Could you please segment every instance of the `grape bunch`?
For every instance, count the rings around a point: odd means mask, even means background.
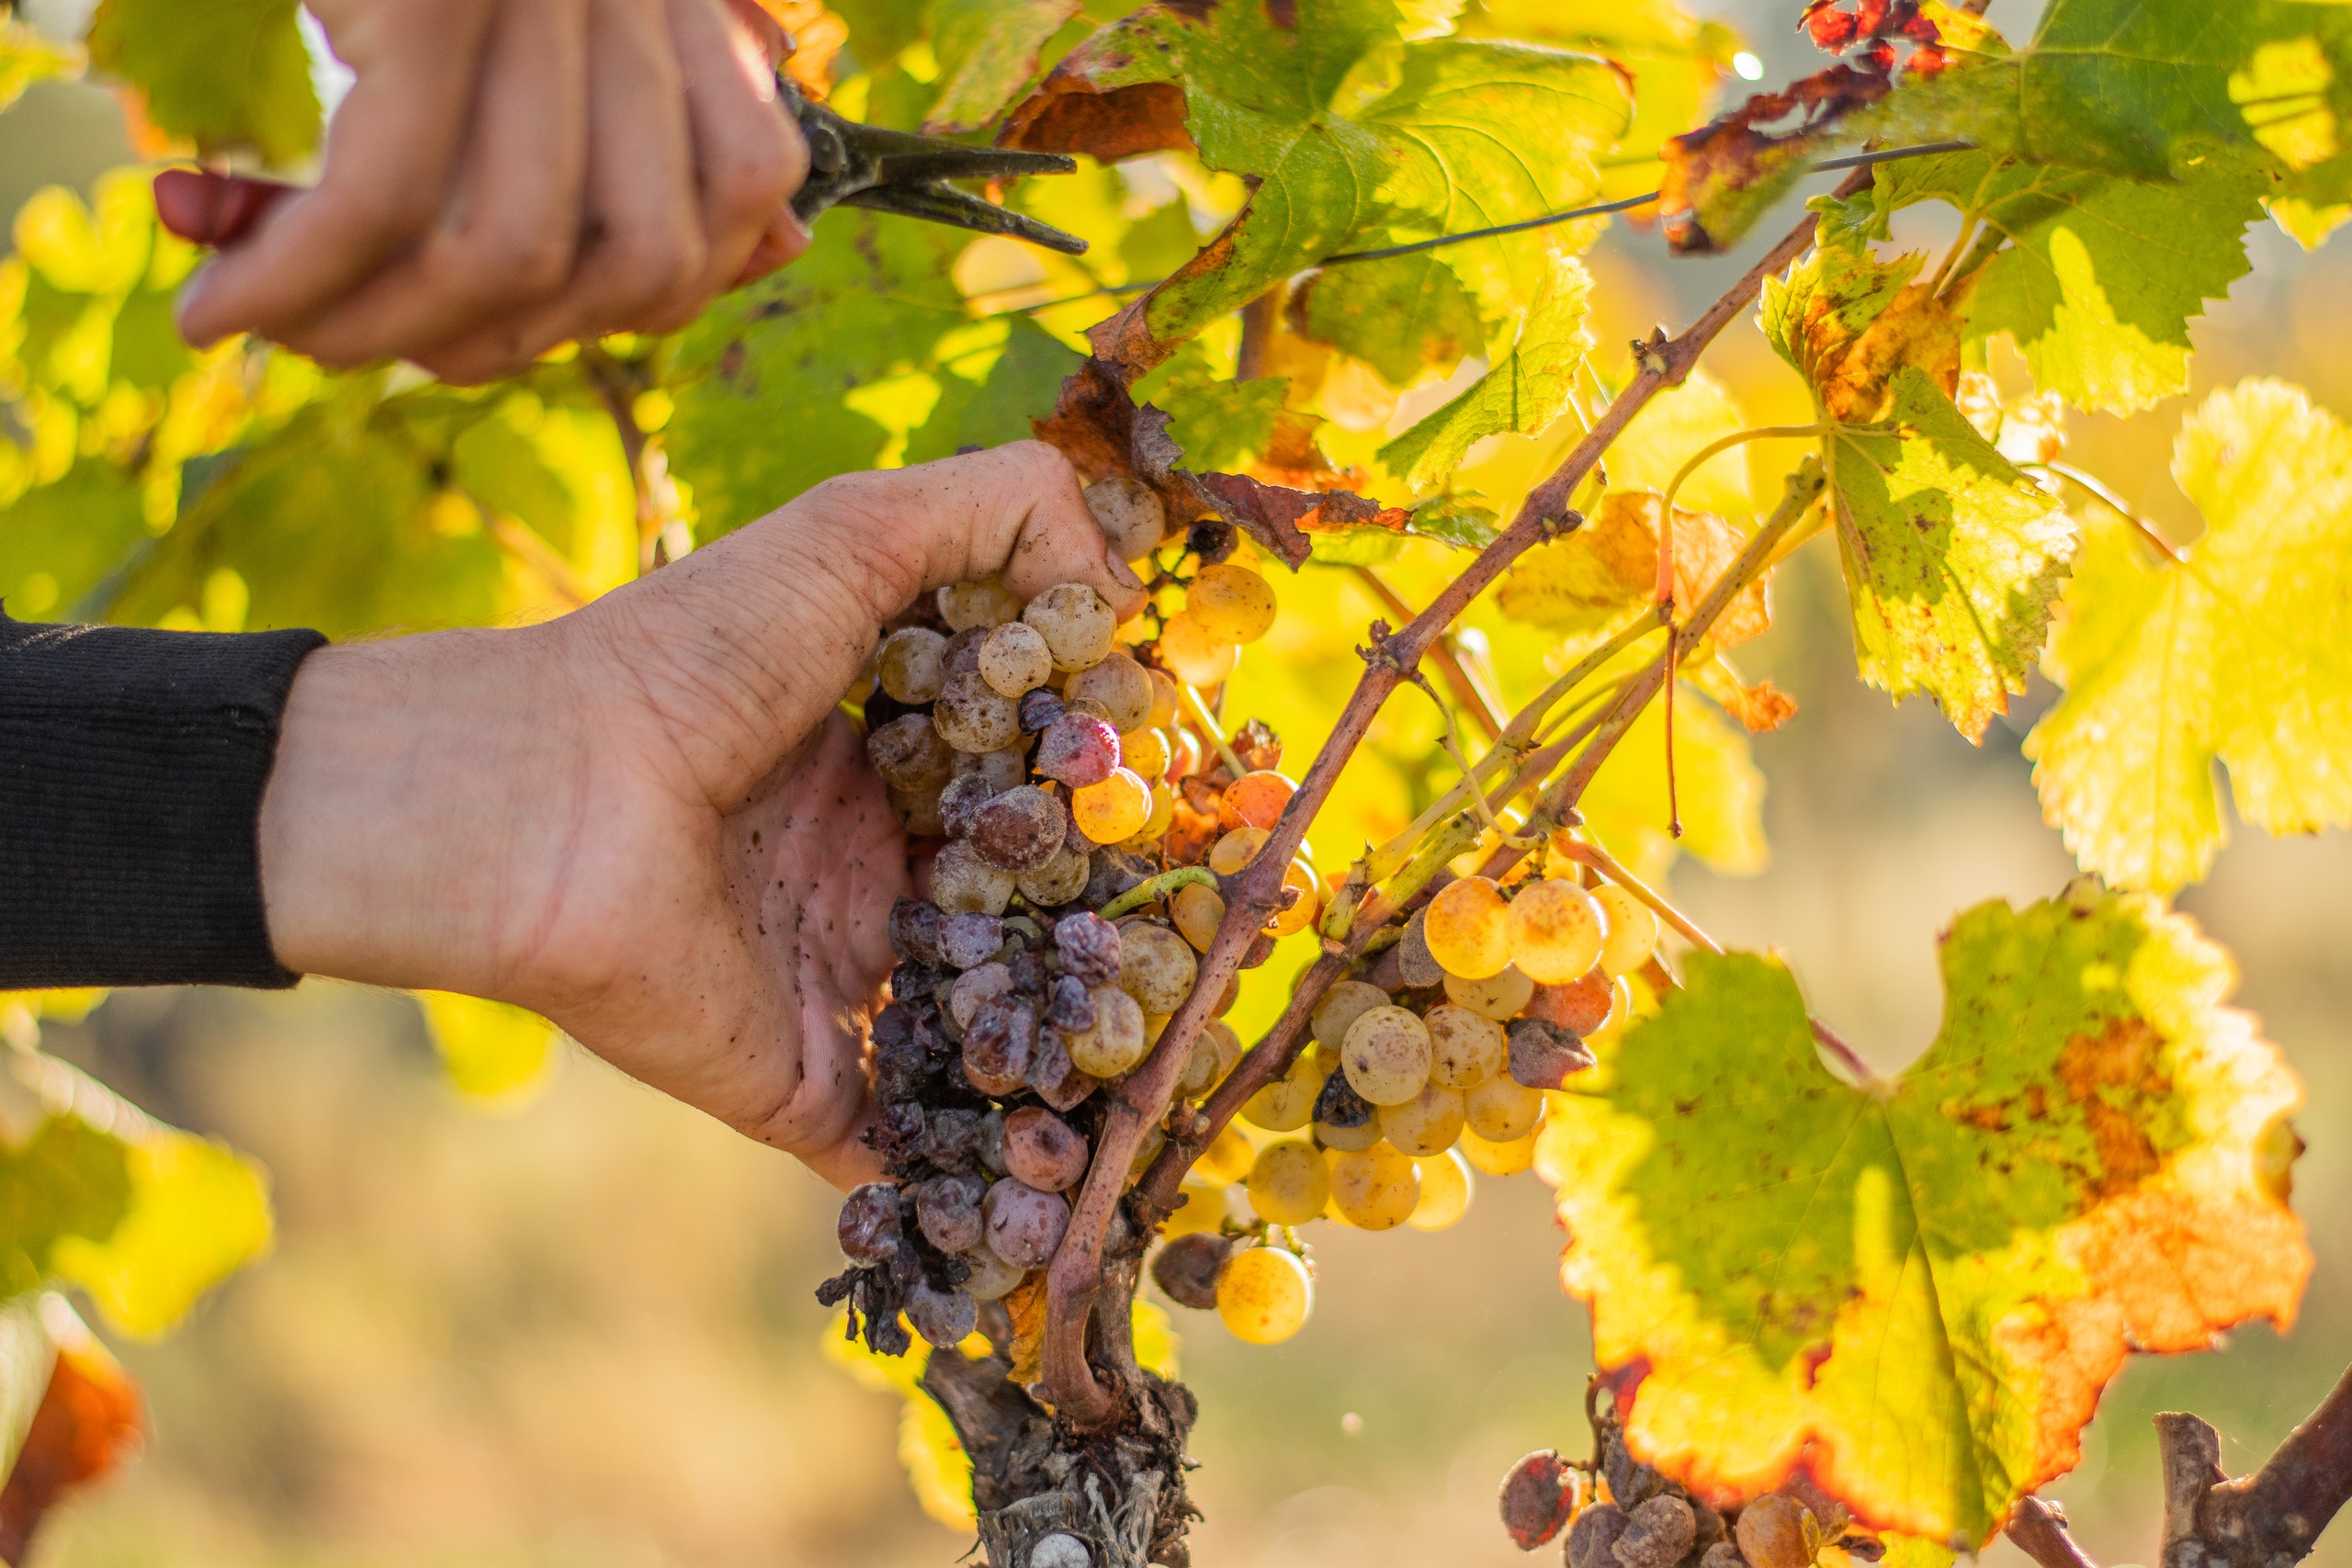
[[[1198,566],[1177,614],[1125,628],[1090,586],[1062,582],[1023,603],[994,581],[953,584],[879,645],[865,707],[867,755],[911,835],[938,840],[926,899],[899,899],[888,924],[897,966],[869,1034],[877,1122],[869,1135],[889,1176],[854,1191],[842,1209],[838,1237],[850,1267],[820,1288],[820,1301],[850,1307],[850,1330],[879,1353],[903,1353],[916,1333],[933,1345],[955,1345],[974,1330],[979,1303],[1009,1295],[1058,1247],[1100,1129],[1100,1087],[1135,1069],[1195,987],[1198,962],[1224,911],[1215,889],[1193,883],[1106,919],[1100,913],[1152,876],[1202,859],[1201,816],[1263,834],[1294,787],[1279,774],[1280,743],[1260,724],[1223,737],[1198,691],[1232,674],[1240,644],[1262,637],[1273,623],[1274,593],[1253,569],[1228,562]],[[1235,1032],[1216,1018],[1197,1040],[1179,1082],[1179,1108],[1207,1096],[1242,1055]],[[1096,486],[1088,497],[1116,544],[1124,517]],[[1165,1141],[1165,1127],[1152,1129],[1128,1179],[1136,1179]],[[1314,916],[1305,891],[1275,922],[1289,931]]]
[[[1180,1235],[1154,1265],[1160,1287],[1182,1303],[1217,1310],[1238,1338],[1275,1343],[1298,1331],[1312,1310],[1311,1277],[1290,1248],[1237,1247],[1238,1233],[1327,1220],[1364,1230],[1443,1229],[1459,1220],[1473,1200],[1475,1171],[1508,1176],[1530,1168],[1550,1092],[1595,1062],[1590,1043],[1605,1042],[1626,1024],[1634,997],[1627,979],[1650,961],[1660,931],[1651,908],[1613,884],[1589,889],[1574,879],[1532,878],[1510,886],[1476,875],[1451,881],[1407,924],[1400,940],[1357,977],[1334,983],[1312,1017],[1313,1042],[1284,1076],[1250,1097],[1239,1115],[1258,1134],[1229,1126],[1197,1163],[1170,1232]],[[1238,842],[1245,863],[1249,829],[1234,829],[1216,843],[1210,864]]]

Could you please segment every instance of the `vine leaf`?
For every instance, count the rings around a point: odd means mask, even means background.
[[[1080,0],[938,0],[931,6],[931,26],[941,85],[923,129],[934,134],[976,131],[994,121],[1035,76],[1040,51],[1081,7]]]
[[[1975,741],[2023,684],[2043,637],[2073,541],[2072,526],[2056,503],[1980,435],[1951,400],[1958,367],[1956,324],[1912,277],[1917,258],[1880,265],[1857,247],[1825,241],[1782,281],[1767,280],[1761,316],[1768,338],[1807,378],[1825,413],[1885,421],[1872,425],[1838,424],[1823,443],[1860,672],[1898,700],[1916,692],[1932,695],[1962,734]]]
[[[318,148],[322,120],[308,53],[297,24],[298,0],[101,0],[88,29],[91,64],[137,89],[151,124],[171,139],[191,142],[203,156],[248,150],[277,168],[298,164]]]
[[[1657,215],[1676,254],[1713,254],[1731,247],[1800,179],[1832,140],[1842,134],[1838,122],[1889,93],[1888,75],[1839,62],[1780,91],[1758,94],[1702,127],[1670,140],[1665,144]],[[1801,124],[1788,132],[1758,129],[1800,115]]]
[[[1558,255],[1512,346],[1477,382],[1380,448],[1379,463],[1418,492],[1449,482],[1473,444],[1491,434],[1537,434],[1561,416],[1571,403],[1577,374],[1594,345],[1587,323],[1592,279],[1574,256]]]
[[[78,74],[83,62],[78,51],[51,41],[28,24],[12,17],[0,24],[0,109],[11,105],[33,82]]]
[[[1649,601],[1657,587],[1661,495],[1646,491],[1613,491],[1584,526],[1560,540],[1535,548],[1507,572],[1498,591],[1498,606],[1512,618],[1580,632],[1621,624],[1628,609]],[[1715,514],[1676,506],[1674,513],[1675,591],[1678,604],[1699,604],[1746,544],[1748,535]],[[1716,622],[1708,640],[1713,647],[1731,647],[1762,634],[1770,625],[1769,574],[1742,589]]]
[[[451,993],[428,991],[416,993],[431,1038],[452,1084],[464,1094],[489,1099],[518,1097],[542,1083],[558,1058],[560,1032],[552,1023],[529,1010],[507,1004]]]
[[[1149,368],[1171,345],[1323,257],[1532,218],[1589,201],[1600,186],[1596,161],[1630,125],[1633,94],[1616,69],[1600,60],[1524,44],[1453,38],[1404,41],[1405,8],[1393,0],[1306,0],[1269,6],[1240,0],[1158,0],[1095,33],[1065,58],[1012,114],[1002,139],[1012,147],[1090,153],[1105,161],[1149,151],[1195,148],[1208,165],[1254,181],[1249,203],[1220,235],[1149,296],[1118,357],[1130,376]],[[1539,232],[1441,253],[1491,323],[1510,321],[1541,282],[1544,257],[1568,242],[1555,232]],[[1393,321],[1366,321],[1373,336],[1394,336]],[[1543,146],[1543,159],[1521,158],[1512,148]]]
[[[1563,1282],[1592,1308],[1597,1359],[1615,1382],[1634,1450],[1720,1506],[1752,1497],[1804,1472],[1869,1525],[1972,1548],[1987,1540],[2013,1502],[2076,1461],[2079,1433],[2128,1350],[2189,1351],[2251,1317],[2290,1325],[2312,1264],[2301,1226],[2284,1199],[2299,1086],[2247,1014],[2222,1005],[2233,979],[2229,957],[2148,896],[2104,893],[2085,878],[2062,897],[2017,910],[1998,901],[1964,912],[1943,940],[1944,1024],[1927,1055],[1896,1077],[1856,1087],[1823,1065],[1796,983],[1777,958],[1691,953],[1685,988],[1606,1053],[1592,1091],[1555,1096],[1538,1156],[1569,1235]]]
[[[2249,380],[2214,393],[2185,422],[2176,443],[2172,474],[2203,515],[2206,529],[2178,564],[2152,565],[2131,526],[2102,513],[2091,517],[2045,668],[2066,690],[2025,741],[2044,810],[2083,865],[2116,882],[2165,892],[2202,878],[2225,837],[2212,775],[2216,760],[2228,767],[2238,814],[2270,833],[2311,832],[2352,822],[2352,783],[2338,761],[2352,750],[2352,432],[2296,389],[2273,380]]]
[[[6,1358],[7,1386],[5,1395],[6,1483],[0,1490],[0,1547],[18,1562],[48,1511],[75,1490],[107,1476],[137,1455],[143,1436],[140,1391],[124,1368],[85,1325],[62,1296],[22,1295],[0,1311],[0,1351]]]
[[[2188,321],[2248,270],[2243,231],[2260,217],[2270,177],[2249,158],[2211,153],[2184,160],[2169,182],[2137,181],[2088,171],[2017,164],[1973,152],[1904,161],[1881,167],[1871,188],[1847,200],[1829,220],[1866,238],[1885,239],[1893,212],[1922,201],[1943,200],[1984,230],[1960,269],[1960,282],[1971,340],[2010,333],[2040,387],[2085,410],[2129,413],[2188,388]]]

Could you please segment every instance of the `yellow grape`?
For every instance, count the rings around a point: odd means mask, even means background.
[[[1045,637],[1057,671],[1072,672],[1087,670],[1102,661],[1113,650],[1117,626],[1116,615],[1094,590],[1082,582],[1066,582],[1047,588],[1018,613],[1020,617]]]
[[[1234,829],[1222,836],[1211,849],[1207,860],[1209,869],[1220,875],[1232,875],[1246,867],[1271,836],[1269,830],[1260,828],[1245,827]]]
[[[1296,783],[1274,770],[1256,770],[1243,774],[1222,792],[1217,807],[1220,823],[1228,829],[1242,827],[1272,829],[1297,787]]]
[[[1153,804],[1150,785],[1132,771],[1121,766],[1101,781],[1072,791],[1069,809],[1081,832],[1095,844],[1115,844],[1132,837],[1149,821]]]
[[[1148,784],[1150,813],[1143,827],[1124,842],[1125,847],[1137,852],[1148,852],[1154,849],[1171,825],[1173,818],[1173,795],[1164,782]]]
[[[1159,780],[1165,775],[1171,758],[1171,750],[1165,735],[1157,728],[1142,728],[1121,734],[1122,763],[1148,780]]]
[[[1491,1143],[1507,1143],[1527,1135],[1540,1123],[1545,1104],[1541,1091],[1524,1087],[1506,1074],[1499,1074],[1464,1094],[1464,1106],[1468,1128]]]
[[[1245,1180],[1257,1155],[1245,1136],[1228,1123],[1200,1156],[1193,1168],[1194,1176],[1221,1186]]]
[[[1255,1092],[1244,1104],[1239,1114],[1254,1125],[1270,1132],[1294,1132],[1309,1124],[1325,1076],[1310,1054],[1302,1053],[1286,1075]]]
[[[1146,722],[1148,727],[1166,731],[1174,728],[1180,710],[1180,701],[1176,682],[1167,672],[1157,669],[1148,669],[1147,673],[1153,690],[1152,706]]]
[[[1269,935],[1284,937],[1304,930],[1313,922],[1319,911],[1321,886],[1313,871],[1299,859],[1294,859],[1283,874],[1283,888],[1295,890],[1296,900],[1271,917],[1261,929]]]
[[[1120,928],[1121,963],[1118,987],[1135,998],[1148,1014],[1162,1017],[1170,1016],[1191,993],[1197,976],[1197,957],[1188,943],[1170,929],[1147,920],[1133,919]]]
[[[1114,985],[1094,986],[1089,993],[1096,1010],[1095,1023],[1085,1031],[1064,1033],[1065,1045],[1075,1066],[1095,1077],[1111,1078],[1130,1070],[1142,1058],[1148,1047],[1146,1013],[1134,998]]]
[[[1380,1141],[1382,1134],[1382,1126],[1378,1117],[1374,1115],[1359,1127],[1343,1128],[1321,1122],[1313,1123],[1313,1132],[1317,1142],[1326,1149],[1343,1153],[1361,1151]]]
[[[1219,1082],[1234,1069],[1244,1051],[1237,1032],[1220,1017],[1214,1017],[1204,1026],[1203,1037],[1213,1041],[1217,1055],[1217,1078]],[[1238,978],[1228,981],[1228,996],[1217,1010],[1221,1013],[1230,1008],[1232,997],[1238,993]]]
[[[1215,637],[1188,613],[1179,613],[1165,624],[1159,641],[1159,658],[1177,679],[1194,687],[1213,686],[1230,677],[1238,663],[1239,648],[1229,640]]]
[[[1427,908],[1422,934],[1431,955],[1450,975],[1474,979],[1489,977],[1501,972],[1510,963],[1507,906],[1495,881],[1479,875],[1459,879],[1438,893]]]
[[[1426,1157],[1437,1155],[1451,1147],[1464,1127],[1465,1115],[1464,1098],[1460,1091],[1427,1084],[1413,1099],[1399,1104],[1380,1107],[1376,1118],[1384,1137],[1391,1145],[1408,1156]]]
[[[1295,1334],[1312,1313],[1313,1283],[1305,1264],[1295,1255],[1281,1248],[1257,1246],[1230,1257],[1219,1275],[1216,1289],[1219,1314],[1228,1330],[1246,1343],[1266,1345],[1280,1343]]]
[[[1502,1024],[1476,1011],[1449,1002],[1434,1005],[1423,1018],[1433,1046],[1430,1081],[1448,1089],[1466,1090],[1499,1073],[1507,1057],[1507,1035]]]
[[[1497,1142],[1480,1136],[1475,1129],[1466,1126],[1458,1144],[1459,1150],[1475,1169],[1498,1177],[1521,1173],[1532,1166],[1538,1133],[1531,1132],[1517,1139]]]
[[[1185,1100],[1196,1100],[1204,1097],[1216,1078],[1218,1066],[1218,1053],[1215,1043],[1204,1032],[1194,1040],[1176,1088],[1179,1097]]]
[[[1509,966],[1498,974],[1481,980],[1468,980],[1450,973],[1445,976],[1444,988],[1451,1002],[1494,1021],[1506,1021],[1518,1016],[1534,996],[1534,982],[1514,966]]]
[[[1331,1192],[1331,1181],[1321,1152],[1306,1140],[1294,1138],[1273,1142],[1259,1152],[1247,1179],[1248,1198],[1254,1212],[1271,1223],[1290,1225],[1304,1224],[1319,1214]]]
[[[944,660],[946,638],[930,628],[910,626],[895,632],[883,641],[876,657],[877,682],[888,695],[902,703],[922,704],[936,699],[946,677]]]
[[[1223,564],[1203,567],[1187,592],[1186,612],[1199,624],[1204,632],[1222,641],[1240,644],[1257,640],[1272,628],[1278,612],[1274,591],[1262,576],[1245,567]]]
[[[974,627],[992,627],[1021,617],[1023,609],[1021,601],[994,579],[945,585],[937,590],[935,600],[938,611],[952,631],[958,632]]]
[[[1411,1158],[1384,1142],[1359,1153],[1341,1154],[1330,1163],[1330,1199],[1347,1222],[1363,1229],[1377,1231],[1394,1228],[1408,1220],[1419,1200],[1419,1175]]]
[[[1368,1009],[1351,1024],[1341,1044],[1340,1058],[1350,1087],[1374,1106],[1396,1104],[1411,1100],[1428,1081],[1431,1056],[1430,1036],[1421,1020],[1408,1010],[1390,1004]]]
[[[1350,1027],[1369,1009],[1389,1004],[1389,995],[1379,987],[1361,980],[1342,980],[1333,984],[1313,1016],[1313,1037],[1329,1056],[1336,1059]]]
[[[1415,1161],[1420,1180],[1420,1199],[1407,1223],[1412,1226],[1428,1232],[1447,1229],[1461,1219],[1475,1197],[1475,1182],[1469,1164],[1459,1150],[1450,1150]]]
[[[1013,621],[995,627],[979,646],[977,655],[978,671],[985,682],[1001,695],[1015,699],[1046,683],[1053,674],[1052,656],[1042,635],[1024,622]]]
[[[1640,968],[1651,957],[1659,936],[1659,920],[1655,912],[1626,890],[1614,885],[1606,885],[1593,894],[1608,916],[1609,934],[1599,958],[1602,968],[1612,976],[1623,976]]]
[[[1197,883],[1191,883],[1179,887],[1170,898],[1170,914],[1178,931],[1196,950],[1205,953],[1224,915],[1225,908],[1223,898],[1215,888]]]
[[[1115,728],[1124,732],[1144,727],[1148,723],[1153,702],[1153,692],[1148,672],[1130,654],[1114,650],[1092,666],[1070,676],[1063,690],[1067,701],[1091,700],[1102,705]]]
[[[1187,1181],[1180,1187],[1178,1206],[1172,1211],[1162,1230],[1163,1238],[1170,1239],[1196,1232],[1217,1232],[1230,1214],[1227,1187]]]
[[[1588,973],[1600,957],[1609,928],[1602,906],[1579,885],[1564,880],[1546,879],[1521,889],[1509,904],[1507,925],[1511,959],[1517,967],[1535,982],[1563,985]]]

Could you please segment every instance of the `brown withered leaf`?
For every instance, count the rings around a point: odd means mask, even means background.
[[[1014,1385],[1024,1388],[1038,1382],[1042,1374],[1042,1355],[1047,1318],[1047,1287],[1044,1270],[1034,1271],[1001,1299],[1013,1329],[1009,1356],[1012,1364],[1007,1377]]]
[[[1960,373],[1962,321],[1926,284],[1905,287],[1884,311],[1858,336],[1841,341],[1832,316],[1822,319],[1823,336],[1815,358],[1816,388],[1826,413],[1844,423],[1871,423],[1885,418],[1892,407],[1892,377],[1905,365],[1917,367],[1949,395],[1955,391]]]
[[[1586,525],[1567,537],[1532,551],[1507,574],[1498,594],[1503,612],[1516,619],[1579,629],[1614,624],[1632,607],[1648,601],[1656,591],[1658,548],[1657,518],[1664,497],[1650,491],[1611,491]],[[1715,514],[1677,508],[1674,522],[1676,603],[1685,614],[1701,601],[1747,543],[1747,535]],[[1743,588],[1715,623],[1710,640],[1716,647],[1732,647],[1761,634],[1771,624],[1768,579]]]
[[[45,1514],[71,1491],[107,1475],[137,1452],[141,1439],[141,1401],[135,1383],[104,1347],[83,1329],[73,1343],[60,1344],[48,1383],[15,1464],[0,1492],[0,1560],[21,1562]]]
[[[1172,83],[1152,81],[1101,91],[1080,75],[1057,69],[1008,115],[998,135],[999,145],[1030,151],[1086,153],[1106,163],[1155,152],[1193,152],[1193,141],[1185,126],[1186,106],[1182,88]]]
[[[1797,710],[1797,701],[1766,679],[1749,685],[1720,651],[1713,659],[1683,664],[1681,672],[1685,680],[1720,705],[1751,733],[1770,732],[1793,716]]]
[[[1884,96],[1892,85],[1886,71],[1838,63],[1777,92],[1758,94],[1700,129],[1666,141],[1662,150],[1664,164],[1657,213],[1670,245],[1677,254],[1711,254],[1730,248],[1794,184],[1834,135],[1843,117]],[[1782,132],[1759,129],[1793,116],[1799,124]]]

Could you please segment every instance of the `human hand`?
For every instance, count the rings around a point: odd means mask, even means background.
[[[893,898],[911,891],[904,834],[838,705],[890,619],[936,586],[996,574],[1024,598],[1061,581],[1089,582],[1125,617],[1141,607],[1141,586],[1106,546],[1065,459],[1043,444],[1026,443],[898,471],[846,476],[565,618],[526,629],[447,632],[321,649],[294,682],[261,816],[261,858],[271,942],[288,968],[376,984],[460,991],[532,1007],[623,1070],[850,1185],[878,1168],[857,1134],[866,1116],[863,1028],[892,964],[886,921]]]
[[[618,331],[666,331],[684,323],[721,291],[794,259],[808,241],[786,204],[806,174],[807,147],[776,100],[773,67],[786,45],[756,0],[318,0],[311,7],[356,79],[332,124],[318,185],[269,203],[246,236],[210,258],[181,297],[179,324],[197,344],[253,331],[336,367],[404,357],[451,381],[477,382],[516,371],[559,343]],[[206,188],[185,182],[164,201],[200,202]]]

